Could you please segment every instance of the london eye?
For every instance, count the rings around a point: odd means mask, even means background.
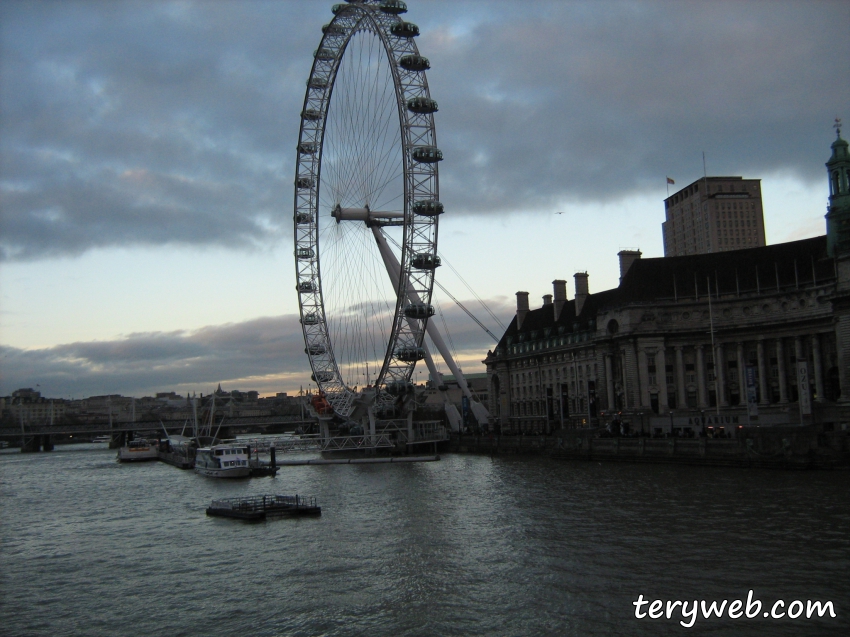
[[[435,312],[431,304],[435,269],[441,264],[437,252],[438,220],[444,209],[439,197],[438,163],[443,157],[437,145],[434,117],[438,105],[430,96],[426,75],[431,63],[417,51],[418,26],[402,18],[407,9],[403,0],[362,0],[333,5],[333,19],[323,27],[307,83],[297,147],[294,218],[296,284],[305,349],[315,381],[336,416],[352,419],[360,408],[388,409],[411,390],[411,377],[416,363],[426,357],[424,338],[428,319]]]

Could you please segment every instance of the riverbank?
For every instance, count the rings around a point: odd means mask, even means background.
[[[454,437],[449,444],[449,451],[460,453],[477,453],[493,455],[510,454],[535,454],[562,460],[587,460],[769,468],[786,469],[839,469],[850,470],[850,438],[847,431],[823,432],[814,426],[751,428],[739,431],[736,438],[696,438],[604,437],[603,431],[594,429],[574,430],[559,430],[548,436],[507,436],[487,435]]]

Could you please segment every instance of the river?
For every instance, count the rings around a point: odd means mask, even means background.
[[[161,463],[117,464],[114,452],[97,445],[74,445],[39,454],[0,452],[0,632],[7,637],[111,636],[468,635],[850,635],[850,472],[789,472],[722,468],[556,461],[543,458],[446,455],[438,462],[391,465],[335,465],[283,467],[277,477],[232,481],[208,479]],[[323,509],[322,517],[250,523],[204,516],[212,498],[264,493],[315,495]],[[698,617],[693,622],[674,605],[671,617],[636,617],[636,599],[696,602],[747,601],[748,591],[762,605],[754,618]],[[798,611],[794,600],[830,602],[837,617],[763,617],[771,609]]]

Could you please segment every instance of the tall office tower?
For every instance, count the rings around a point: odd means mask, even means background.
[[[665,199],[666,221],[662,223],[665,256],[677,256],[735,250],[766,245],[760,185],[760,180],[731,177],[703,177]]]

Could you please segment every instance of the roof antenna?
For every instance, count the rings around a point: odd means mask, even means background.
[[[704,170],[704,178],[707,178],[706,164],[705,151],[702,151],[703,164]]]

